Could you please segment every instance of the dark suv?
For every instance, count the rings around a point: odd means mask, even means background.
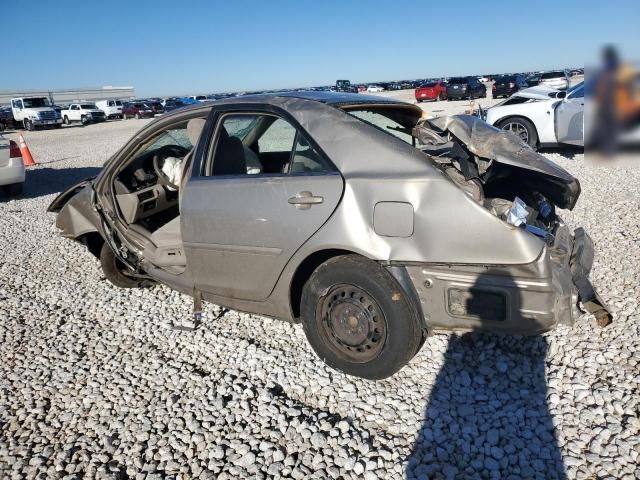
[[[520,90],[529,87],[524,75],[519,74],[513,75],[504,75],[495,78],[492,90],[492,98],[507,97]]]
[[[482,98],[486,97],[486,86],[480,82],[476,77],[456,77],[449,80],[446,90],[448,100]]]

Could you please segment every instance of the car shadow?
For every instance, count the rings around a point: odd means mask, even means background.
[[[462,335],[452,334],[444,358],[444,364],[438,374],[425,408],[422,424],[412,451],[407,460],[405,474],[407,479],[455,478],[540,479],[567,479],[553,423],[547,404],[547,387],[545,375],[545,358],[548,346],[546,339],[540,335],[527,337],[506,335],[498,336],[476,331]],[[466,302],[467,312],[487,322],[486,308],[480,308],[482,300],[473,295]],[[485,278],[505,273],[489,271],[479,276],[474,288],[486,283]],[[520,294],[509,296],[515,310],[521,307]],[[517,287],[510,276],[502,287]]]
[[[35,198],[61,192],[67,188],[87,178],[95,176],[101,171],[101,167],[89,167],[67,168],[56,169],[48,167],[37,167],[33,168],[28,168],[26,174],[26,179],[22,194],[15,196],[9,196],[0,191],[0,201],[6,201],[16,199]]]
[[[584,148],[576,146],[561,146],[557,147],[542,147],[537,151],[542,154],[558,154],[563,156],[569,159],[573,159],[577,155],[584,153]]]

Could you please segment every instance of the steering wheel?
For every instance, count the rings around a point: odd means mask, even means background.
[[[179,190],[179,185],[174,185],[162,169],[163,164],[165,159],[170,156],[178,158],[183,158],[190,150],[178,145],[170,145],[159,148],[154,154],[152,160],[153,169],[158,178],[159,183],[174,190]]]

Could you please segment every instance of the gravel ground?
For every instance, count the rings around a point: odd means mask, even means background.
[[[575,327],[532,338],[437,334],[431,337],[411,363],[392,378],[375,383],[352,378],[328,369],[310,350],[300,326],[207,305],[203,327],[195,333],[175,332],[168,325],[190,314],[191,299],[163,287],[128,290],[116,289],[103,278],[98,263],[82,246],[60,238],[46,207],[62,187],[94,173],[107,157],[147,121],[130,121],[25,134],[38,166],[29,170],[25,194],[15,199],[0,199],[0,404],[0,476],[6,478],[221,478],[356,478],[360,479],[441,478],[640,479],[639,361],[640,195],[640,171],[585,165],[582,153],[551,151],[546,154],[580,178],[584,192],[574,212],[563,212],[568,223],[586,227],[598,248],[592,279],[615,311],[615,323],[602,330],[591,316],[583,316]]]

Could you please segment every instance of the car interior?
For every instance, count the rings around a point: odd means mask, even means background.
[[[129,228],[149,241],[143,256],[153,264],[176,274],[185,269],[186,261],[182,248],[180,228],[180,193],[188,178],[192,154],[205,123],[205,119],[197,118],[174,125],[157,135],[139,149],[116,175],[113,189],[122,219]],[[332,168],[316,151],[301,133],[286,121],[271,114],[228,114],[223,117],[210,158],[205,169],[206,176],[271,175],[280,175],[314,173],[326,171]]]

